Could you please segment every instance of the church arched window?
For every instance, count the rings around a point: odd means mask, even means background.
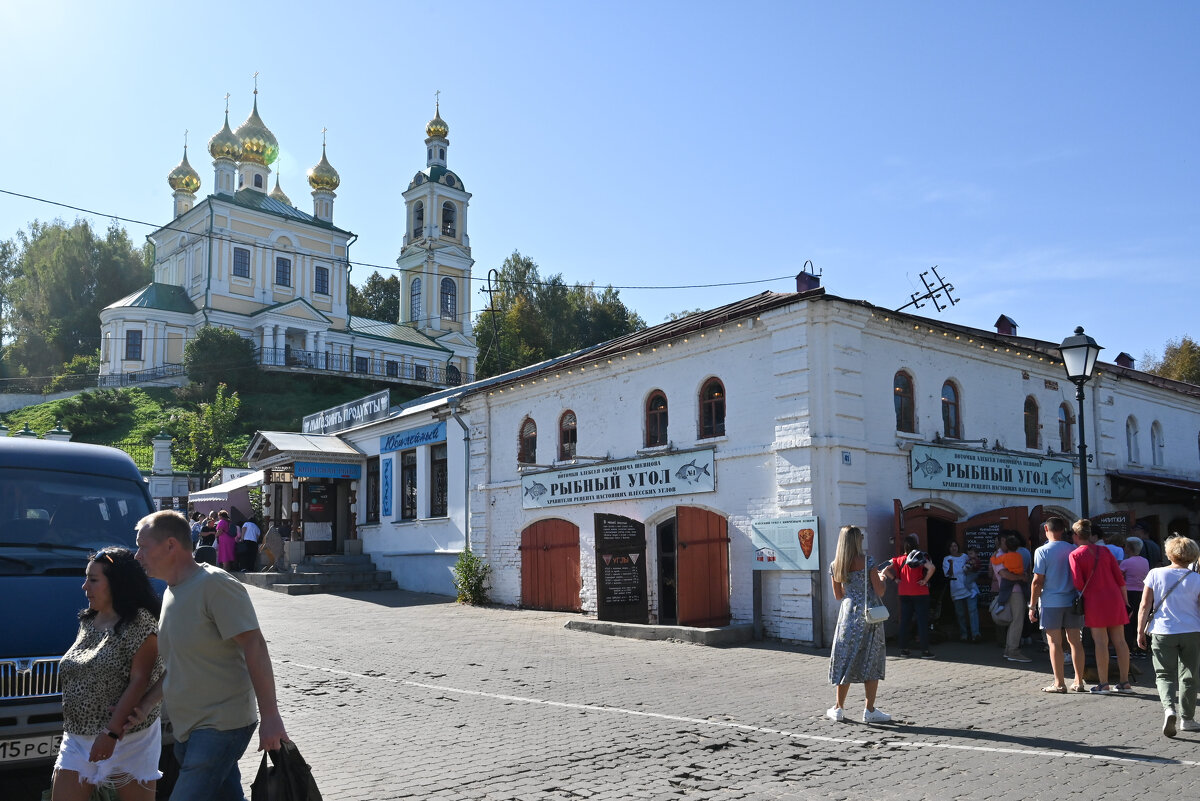
[[[442,227],[441,225],[442,234],[446,236],[456,236],[456,209],[453,203],[446,201],[442,207]]]
[[[256,174],[254,176],[254,184],[255,188],[262,189],[264,184],[262,175]]]
[[[457,292],[456,284],[453,279],[445,276],[441,281],[440,286],[440,307],[441,317],[445,319],[452,320],[456,320]]]
[[[421,278],[417,277],[411,281],[410,298],[410,320],[414,323],[420,323],[422,314],[421,299]]]
[[[414,204],[413,211],[413,216],[412,237],[414,240],[422,236],[424,224],[424,210],[423,203],[419,201]]]

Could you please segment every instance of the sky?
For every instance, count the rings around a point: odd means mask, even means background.
[[[122,1],[5,0],[0,6],[0,238],[10,238],[32,220],[121,217],[136,242],[171,219],[172,196],[165,177],[181,158],[185,129],[203,197],[214,185],[207,141],[222,125],[226,92],[234,129],[249,115],[256,71],[260,116],[280,141],[280,185],[300,209],[313,211],[305,172],[320,159],[322,128],[328,128],[328,159],[341,175],[333,222],[359,236],[351,252],[354,284],[395,266],[405,227],[401,193],[425,162],[424,130],[440,90],[441,115],[450,125],[448,163],[472,194],[467,224],[475,262],[472,308],[483,308],[486,274],[516,250],[538,262],[542,275],[620,288],[621,299],[653,325],[675,312],[712,307],[767,291],[794,291],[794,275],[810,261],[830,293],[894,309],[904,306],[935,264],[958,303],[939,314],[930,304],[916,313],[989,330],[1002,313],[1019,323],[1019,334],[1059,342],[1081,324],[1104,348],[1105,361],[1125,350],[1139,360],[1183,334],[1199,338],[1200,180],[1196,150],[1200,119],[1200,3],[1026,2],[486,2],[297,2],[260,6]],[[24,194],[97,212],[91,215],[5,193]]]

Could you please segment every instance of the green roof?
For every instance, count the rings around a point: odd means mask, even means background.
[[[415,175],[408,188],[410,189],[427,181],[433,183],[442,183],[453,188],[465,191],[465,187],[461,179],[457,174],[445,167],[438,165],[433,165],[421,170]],[[451,176],[453,180],[452,185],[443,180],[446,176]],[[419,182],[417,176],[424,176],[424,179]]]
[[[221,194],[213,195],[218,199],[230,201],[240,206],[258,211],[340,232],[349,235],[350,233],[312,215],[280,201],[258,190],[244,188],[239,190],[232,196]]]
[[[183,287],[160,283],[152,283],[104,308],[123,308],[140,307],[187,314],[195,314],[197,310]]]
[[[373,320],[366,318],[352,317],[350,321],[350,332],[357,334],[385,340],[399,341],[410,345],[443,351],[447,353],[451,351],[436,343],[428,337],[410,326]]]

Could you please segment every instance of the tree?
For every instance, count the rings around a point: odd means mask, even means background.
[[[184,349],[184,366],[189,380],[203,387],[203,394],[208,395],[215,391],[219,382],[235,389],[243,388],[257,373],[257,365],[254,344],[231,329],[208,326],[198,329],[196,336],[187,343]]]
[[[360,290],[350,284],[348,295],[349,312],[353,316],[394,323],[399,321],[401,286],[399,276],[394,274],[384,279],[377,271],[372,273]]]
[[[201,404],[199,412],[185,412],[177,416],[172,425],[172,435],[175,440],[173,451],[180,463],[189,469],[208,477],[218,464],[235,464],[240,462],[242,454],[233,452],[228,444],[237,432],[236,428],[240,402],[239,393],[228,394],[228,387],[223,383],[219,383],[211,402]]]
[[[89,355],[97,350],[100,340],[100,309],[150,282],[152,274],[144,249],[135,248],[124,230],[114,222],[101,239],[86,220],[78,220],[70,226],[61,220],[45,223],[34,220],[0,255],[0,304],[6,305],[4,322],[12,339],[5,358],[19,371],[39,376],[58,372],[62,364],[79,355]]]
[[[1143,357],[1143,369],[1147,372],[1175,380],[1200,385],[1200,345],[1187,335],[1168,341],[1164,347],[1163,356],[1159,358],[1148,352]]]
[[[560,273],[543,279],[535,262],[515,251],[505,261],[499,272],[499,287],[475,321],[475,330],[482,352],[478,368],[480,378],[525,366],[645,328],[645,321],[621,301],[617,290],[609,286],[598,292],[592,284],[568,286]]]
[[[664,320],[666,322],[679,320],[705,310],[701,308],[696,308],[689,310],[685,310],[678,312],[674,312],[668,313]]]

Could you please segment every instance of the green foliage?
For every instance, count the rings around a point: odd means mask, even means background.
[[[94,385],[100,368],[100,354],[98,350],[88,355],[80,354],[75,356],[68,362],[62,366],[60,372],[47,385],[43,392],[47,394],[68,390],[78,389],[82,386]]]
[[[692,315],[704,311],[701,307],[689,310],[685,310],[678,312],[674,312],[668,313],[664,320],[665,321],[675,321]]]
[[[59,402],[57,409],[59,418],[64,428],[72,432],[75,438],[87,440],[105,429],[111,428],[117,420],[129,418],[133,409],[129,393],[114,389],[100,389],[84,392]]]
[[[177,461],[176,468],[194,471],[206,476],[211,474],[216,466],[224,464],[241,464],[242,451],[234,451],[234,436],[237,432],[237,423],[240,399],[236,392],[229,394],[226,384],[217,384],[213,401],[200,405],[199,412],[185,412],[176,416],[168,429],[174,438],[173,455]]]
[[[491,565],[471,551],[464,549],[459,555],[452,569],[458,602],[474,605],[480,605],[488,602],[487,592],[489,588],[489,580],[491,572]]]
[[[85,219],[69,225],[59,219],[50,223],[34,221],[0,252],[0,312],[11,342],[5,356],[13,371],[38,376],[57,372],[62,364],[78,355],[96,352],[100,339],[99,311],[104,307],[149,282],[153,272],[145,265],[144,251],[134,247],[125,231],[114,222],[100,238]]]
[[[253,343],[231,329],[208,326],[201,327],[184,348],[184,366],[189,379],[200,387],[203,397],[211,397],[219,384],[223,384],[237,392],[251,382],[258,371]]]
[[[479,362],[479,378],[522,367],[645,328],[645,321],[621,301],[617,290],[609,286],[598,292],[593,285],[567,285],[560,274],[543,279],[536,264],[530,259],[515,251],[504,263],[499,273],[500,288],[475,322],[475,332],[483,352]]]
[[[370,275],[361,290],[351,285],[347,297],[349,312],[352,316],[393,323],[399,321],[401,286],[399,276],[394,274],[384,279],[377,271]]]
[[[1159,358],[1150,353],[1146,353],[1143,358],[1143,370],[1167,378],[1192,384],[1200,385],[1200,345],[1185,334],[1180,338],[1171,340],[1165,345],[1163,355]]]

